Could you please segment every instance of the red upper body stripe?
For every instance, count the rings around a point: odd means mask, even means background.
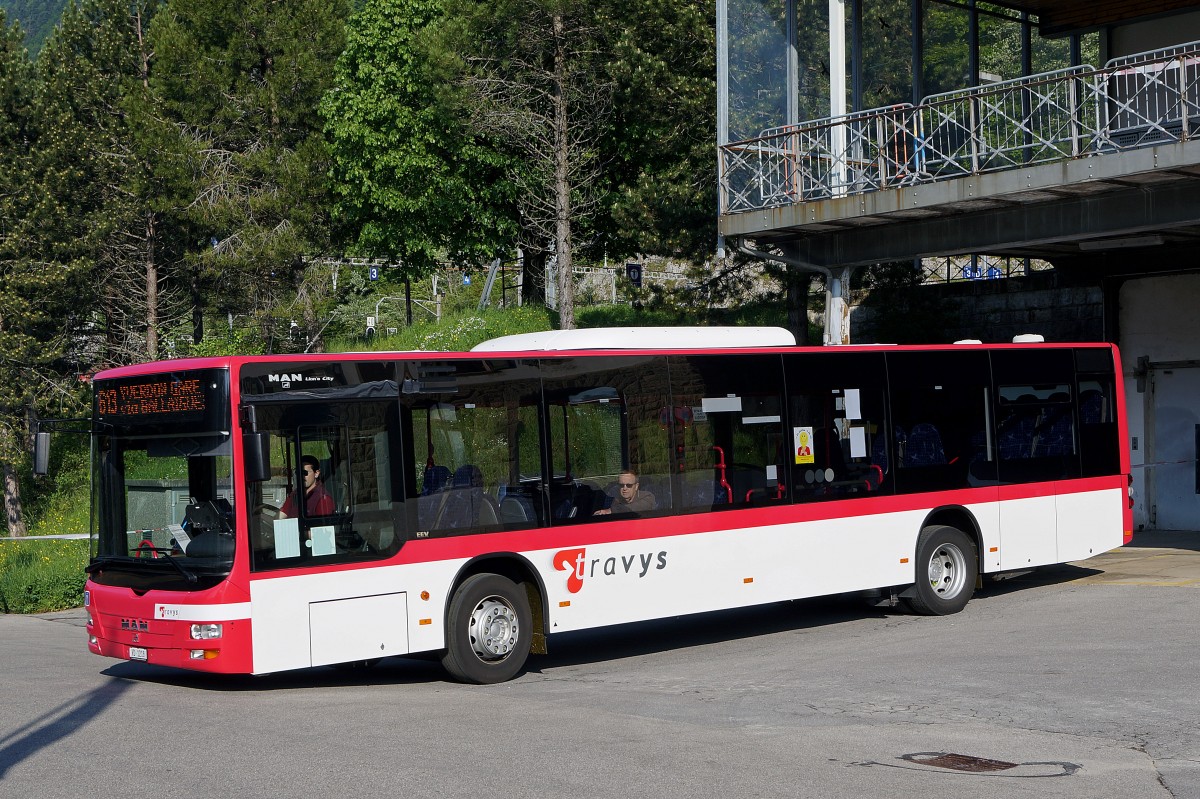
[[[295,575],[447,560],[467,559],[493,553],[520,552],[615,543],[755,527],[821,521],[839,518],[857,518],[958,505],[967,505],[1044,496],[1057,494],[1078,494],[1124,487],[1124,477],[1120,475],[1014,486],[986,487],[933,493],[885,496],[850,500],[676,515],[619,521],[609,521],[488,533],[480,533],[409,541],[389,560],[252,573],[250,579],[269,579]],[[998,497],[998,488],[1004,491],[1004,497]]]

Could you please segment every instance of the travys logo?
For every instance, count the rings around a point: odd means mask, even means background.
[[[586,547],[557,551],[553,557],[553,564],[556,570],[569,572],[567,579],[568,592],[577,593],[582,589],[585,578],[592,577],[616,576],[618,574],[635,574],[639,579],[646,577],[651,570],[664,570],[667,565],[667,551],[616,555],[605,558],[587,558]]]

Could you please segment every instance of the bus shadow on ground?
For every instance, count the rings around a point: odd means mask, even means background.
[[[1032,588],[1064,584],[1105,573],[1102,570],[1070,564],[1058,564],[1047,566],[1042,566],[1031,570],[1002,573],[993,577],[985,576],[983,587],[977,590],[973,601],[978,601],[1001,597]]]
[[[257,676],[201,673],[128,661],[113,665],[103,671],[106,676],[189,689],[219,692],[263,692],[345,687],[400,685],[450,681],[438,660],[419,656],[385,658],[373,665],[354,665],[315,667]]]
[[[806,599],[747,608],[698,614],[561,634],[550,638],[550,654],[530,659],[529,671],[601,662],[662,652],[871,620],[917,620],[925,618],[912,613],[902,604],[895,606],[875,606],[856,593]],[[1036,569],[998,581],[986,580],[973,601],[989,599],[1036,587],[1070,583],[1101,572],[1067,564]]]
[[[844,594],[646,621],[554,635],[549,639],[549,655],[531,656],[525,671],[532,674],[551,669],[606,662],[664,652],[872,620],[918,618],[903,607],[872,606],[859,594]],[[318,667],[259,676],[197,673],[143,663],[120,662],[102,672],[111,677],[206,691],[233,692],[261,692],[450,682],[436,655],[388,657],[372,665]],[[984,601],[1032,588],[1068,583],[1102,572],[1073,565],[1056,565],[986,581],[973,601]]]
[[[616,660],[634,656],[814,628],[866,618],[883,618],[900,611],[872,608],[856,596],[834,596],[662,619],[554,635],[549,640],[550,655],[531,656],[525,671],[535,673],[543,669]],[[370,666],[317,667],[259,676],[198,673],[125,660],[102,671],[110,677],[204,691],[233,692],[261,692],[339,687],[441,683],[451,682],[435,654],[386,658]]]
[[[857,594],[832,596],[783,602],[747,608],[695,614],[558,634],[550,639],[549,654],[532,658],[527,670],[532,672],[592,663],[600,663],[676,650],[715,645],[874,619],[879,620],[906,613],[900,608],[873,607]]]

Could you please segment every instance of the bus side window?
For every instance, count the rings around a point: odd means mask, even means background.
[[[988,409],[991,378],[988,352],[964,350],[947,352],[886,352],[890,396],[896,488],[900,494],[994,484],[991,465],[995,454],[989,448]]]
[[[809,354],[784,357],[788,394],[788,429],[787,468],[790,473],[790,486],[796,501],[807,502],[870,496],[891,491],[891,471],[886,433],[884,391],[886,377],[882,355],[870,353]]]
[[[674,470],[680,491],[678,505],[684,511],[711,511],[786,501],[788,487],[786,471],[790,446],[784,427],[782,360],[778,354],[702,355],[669,358],[673,393],[671,411],[664,415],[674,429]]]
[[[1037,482],[1078,477],[1080,473],[1080,456],[1077,434],[1076,390],[1072,352],[1066,349],[1046,349],[1027,351],[996,351],[991,354],[996,386],[996,432],[999,461],[999,480],[1006,484]]]
[[[1077,378],[1081,477],[1100,476],[1117,473],[1120,469],[1120,451],[1118,442],[1115,401],[1115,369],[1111,351],[1106,348],[1080,348],[1075,351]]]
[[[402,413],[410,449],[405,454],[410,535],[421,538],[469,534],[475,532],[536,527],[544,517],[544,500],[541,494],[543,474],[538,437],[537,404],[541,396],[536,361],[462,359],[446,361],[417,361],[401,363]]]
[[[273,474],[268,481],[252,484],[251,535],[254,568],[260,570],[385,558],[397,552],[404,539],[402,517],[393,505],[399,500],[399,464],[393,454],[400,451],[398,426],[394,401],[344,401],[321,404],[262,405],[257,410],[259,430],[270,433]],[[325,499],[310,499],[305,490],[305,474],[315,462],[320,485],[316,489]],[[324,425],[296,425],[296,421],[315,417],[327,419]]]
[[[672,495],[669,466],[669,426],[659,424],[660,411],[670,403],[667,367],[664,358],[631,354],[607,357],[545,359],[541,361],[547,442],[552,466],[547,493],[553,525],[608,521],[623,515],[612,510],[622,499],[618,486],[624,472],[631,469],[638,475],[639,491],[654,497],[651,503],[646,495],[628,512],[643,516],[670,512]]]
[[[1079,447],[1081,459],[1081,476],[1086,477],[1107,475],[1119,471],[1120,458],[1113,405],[1113,378],[1109,375],[1079,375]]]

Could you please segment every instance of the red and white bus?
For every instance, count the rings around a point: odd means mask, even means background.
[[[1085,559],[1131,540],[1130,475],[1118,352],[1104,343],[797,348],[785,331],[649,329],[633,331],[577,331],[504,338],[467,353],[417,352],[207,358],[146,364],[101,372],[94,378],[92,555],[86,592],[90,650],[101,655],[202,671],[257,674],[415,653],[439,653],[451,676],[478,684],[510,679],[559,632],[847,592],[879,593],[929,615],[958,612],[973,594],[979,575]]]

